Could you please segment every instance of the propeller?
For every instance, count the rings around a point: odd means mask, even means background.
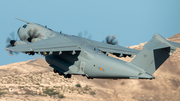
[[[78,33],[78,36],[89,39],[93,38],[92,37],[92,35],[86,30],[84,30],[84,34],[82,31]]]
[[[114,34],[113,36],[109,35],[105,38],[106,39],[101,42],[113,45],[119,45],[119,41],[118,41],[116,36]]]
[[[30,37],[26,39],[30,42],[31,42],[33,38],[36,38],[41,36],[40,33],[36,33],[39,31],[36,29],[33,30],[31,29],[27,32],[29,36]]]
[[[14,32],[12,32],[11,34],[10,32],[10,37],[7,37],[6,42],[6,48],[12,47],[15,46],[15,42],[17,41],[17,38]],[[9,54],[11,56],[15,55],[13,54],[15,53],[16,55],[20,53],[19,52],[14,52],[10,50],[6,50]]]

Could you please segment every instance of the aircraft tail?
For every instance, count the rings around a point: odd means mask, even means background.
[[[151,40],[146,44],[145,45],[143,48],[137,55],[130,63],[133,65],[142,69],[149,74],[153,74],[164,62],[176,49],[176,47],[180,47],[180,44],[178,43],[173,42],[169,41],[168,41],[160,35],[159,34],[155,34]]]

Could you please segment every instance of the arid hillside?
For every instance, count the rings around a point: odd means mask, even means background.
[[[164,64],[154,73],[155,79],[151,80],[121,79],[117,80],[105,79],[88,79],[82,76],[74,75],[69,79],[65,79],[64,77],[59,75],[52,72],[52,68],[48,66],[44,59],[38,59],[22,62],[1,66],[0,67],[0,101],[180,101],[180,49],[178,48],[171,56],[170,58],[166,60]],[[176,34],[175,36],[168,38],[169,41],[180,42],[180,34]],[[140,45],[132,46],[128,46],[131,48],[141,50],[145,43],[141,43]],[[119,58],[125,61],[131,61],[133,58]]]

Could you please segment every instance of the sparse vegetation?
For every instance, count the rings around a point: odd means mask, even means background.
[[[81,86],[78,82],[75,86],[80,88]]]
[[[0,95],[3,95],[5,93],[1,92],[0,91]]]
[[[74,87],[70,87],[69,90],[74,91],[76,89]]]
[[[65,93],[71,94],[75,93],[76,94],[89,94],[93,95],[96,93],[91,92],[91,86],[87,85],[84,86],[82,85],[78,82],[73,86],[72,83],[74,83],[74,79],[70,80],[69,80],[62,78],[61,78],[55,74],[51,73],[47,72],[49,73],[43,73],[24,75],[17,75],[13,76],[5,77],[0,78],[1,85],[2,84],[16,84],[19,86],[11,86],[9,87],[16,89],[6,93],[8,94],[21,95],[31,95],[46,96],[50,96],[54,98],[64,98],[66,97],[62,94],[67,94]],[[9,88],[2,86],[0,88],[4,90],[4,89],[8,90]],[[0,90],[0,95],[4,95],[5,93],[4,91]],[[63,85],[60,85],[55,83],[60,83],[63,82],[67,85],[61,84]]]
[[[97,94],[93,91],[88,92],[91,94],[89,95],[93,95]]]
[[[84,90],[89,91],[87,90],[91,90],[91,89],[87,84],[84,88]]]
[[[60,94],[59,93],[58,98],[64,98],[66,97],[62,94]]]
[[[87,92],[83,91],[83,94],[87,94]]]
[[[78,94],[82,93],[80,92],[82,91],[78,91]]]
[[[45,94],[49,95],[50,96],[55,95],[60,93],[55,91],[54,91],[53,87],[52,89],[47,88],[42,92]]]
[[[24,88],[24,86],[20,86],[17,88],[21,88],[19,89]]]
[[[121,84],[122,85],[126,84],[125,83],[124,80]]]
[[[33,95],[36,95],[37,93],[37,92],[27,89],[24,90],[26,91],[25,94]]]
[[[18,95],[18,92],[16,91],[14,92],[13,93],[13,94]]]

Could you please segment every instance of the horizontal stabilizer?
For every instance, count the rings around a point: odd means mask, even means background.
[[[151,74],[153,74],[164,62],[164,61],[177,49],[175,48],[180,46],[180,44],[178,43],[168,41],[160,35],[159,34],[155,34],[151,40],[146,44],[144,46],[142,50],[137,55],[130,63],[131,63],[136,67],[138,67],[142,69],[148,73]]]
[[[179,47],[180,49],[180,43],[172,42],[173,41],[168,41],[169,43],[175,47]]]

